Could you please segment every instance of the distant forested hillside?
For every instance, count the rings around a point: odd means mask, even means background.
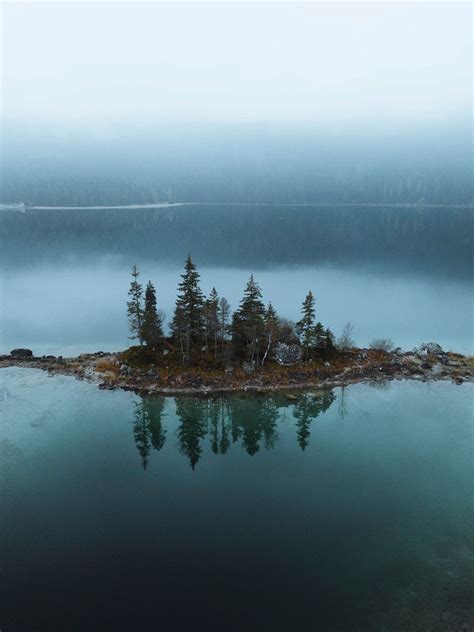
[[[327,263],[348,265],[369,264],[394,267],[398,269],[444,272],[466,277],[472,273],[473,232],[471,208],[391,208],[380,206],[338,207],[224,206],[187,206],[156,209],[122,210],[30,210],[24,213],[0,212],[0,260],[3,265],[20,265],[41,261],[63,260],[71,256],[86,260],[105,255],[123,256],[128,262],[148,258],[160,261],[181,262],[190,252],[199,265],[221,265],[262,267],[272,265]]]
[[[472,200],[472,161],[470,124],[455,128],[431,128],[427,130],[379,130],[368,128],[355,133],[307,128],[199,127],[172,127],[167,130],[131,133],[118,131],[113,135],[82,136],[72,133],[25,132],[6,129],[2,146],[2,172],[0,202],[23,202],[33,205],[88,205],[135,204],[160,201],[286,203],[401,203],[470,204]]]

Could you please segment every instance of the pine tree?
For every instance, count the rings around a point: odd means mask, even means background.
[[[219,296],[214,286],[204,304],[205,332],[205,342],[207,349],[212,345],[214,356],[217,357],[218,345],[219,321]]]
[[[261,290],[258,284],[251,275],[244,292],[244,296],[241,302],[238,310],[234,313],[232,327],[232,332],[234,347],[238,355],[246,355],[251,362],[258,362],[261,354],[264,332],[264,324],[265,308],[261,299],[262,295]]]
[[[314,343],[315,348],[316,348],[320,349],[325,347],[326,337],[325,330],[321,322],[317,322],[314,329],[315,337],[315,345]]]
[[[146,345],[155,350],[157,349],[163,337],[162,324],[161,319],[156,308],[156,293],[153,284],[149,281],[146,288],[145,295],[145,306],[143,315],[142,336]]]
[[[191,349],[196,345],[202,343],[204,336],[204,326],[203,309],[204,299],[199,284],[199,280],[200,276],[189,255],[185,265],[185,273],[181,275],[183,280],[178,287],[178,297],[176,301],[176,306],[175,313],[172,324],[172,333],[173,337],[180,345],[184,361],[190,360]]]
[[[267,307],[264,318],[264,331],[266,342],[266,346],[262,361],[262,365],[263,365],[273,345],[278,341],[278,337],[280,325],[279,317],[271,302],[270,302]]]
[[[326,350],[333,351],[335,348],[335,337],[332,331],[328,328],[326,328],[325,333],[325,346]]]
[[[315,300],[311,291],[309,291],[302,305],[302,319],[296,323],[296,330],[306,358],[310,357],[311,353],[318,345],[318,334],[316,330],[315,319]]]
[[[182,356],[183,362],[186,360],[187,345],[186,338],[186,330],[185,311],[183,306],[179,300],[177,300],[173,319],[171,326],[171,333],[174,341],[179,344]]]
[[[142,304],[143,290],[142,285],[138,282],[139,272],[135,264],[132,269],[132,280],[129,291],[130,300],[127,303],[127,311],[129,323],[129,329],[131,334],[130,339],[139,339],[140,345],[143,345],[142,326],[143,328],[143,308]]]

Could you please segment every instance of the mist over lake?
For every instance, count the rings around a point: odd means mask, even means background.
[[[239,268],[200,268],[203,289],[207,294],[214,285],[231,303],[232,309],[237,307],[250,272],[254,272],[263,289],[265,299],[272,302],[282,315],[294,321],[299,318],[300,303],[309,289],[314,291],[318,317],[338,335],[348,320],[355,326],[354,337],[359,345],[366,346],[376,337],[391,337],[396,345],[409,349],[427,340],[437,340],[443,347],[464,353],[472,353],[472,294],[469,282],[422,275],[413,276],[394,272],[381,274],[371,270],[328,267],[307,267],[287,266],[269,269]],[[74,355],[86,351],[122,349],[129,344],[126,305],[131,264],[126,267],[121,259],[98,259],[80,264],[42,265],[3,272],[2,353],[16,346],[30,346],[37,354]],[[152,279],[156,283],[159,305],[166,315],[165,324],[169,324],[174,308],[174,298],[182,270],[181,266],[145,260],[139,264],[144,280]]]

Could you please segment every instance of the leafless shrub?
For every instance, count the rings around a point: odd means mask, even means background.
[[[345,351],[349,350],[355,346],[355,343],[352,337],[354,329],[354,326],[349,322],[347,322],[340,336],[337,341],[337,348],[340,350]]]
[[[389,338],[378,338],[373,340],[370,344],[370,348],[379,351],[390,352],[394,347],[394,342]]]

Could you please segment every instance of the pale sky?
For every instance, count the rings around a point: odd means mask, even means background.
[[[472,8],[470,3],[296,3],[139,3],[3,3],[2,8],[2,117],[19,121],[129,122],[230,121],[346,122],[392,119],[420,121],[466,117],[471,112],[472,56]]]

